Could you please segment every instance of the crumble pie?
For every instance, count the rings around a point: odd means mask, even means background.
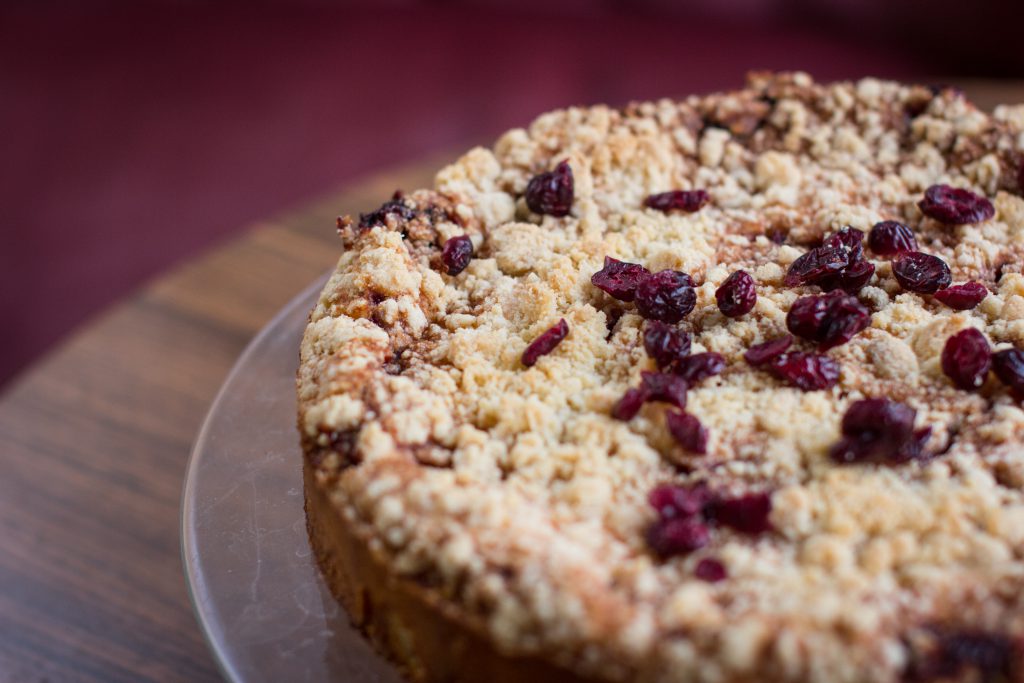
[[[310,534],[323,570],[356,622],[416,680],[705,681],[1024,681],[1024,104],[980,112],[955,89],[905,85],[873,79],[824,85],[801,73],[754,74],[740,91],[610,108],[599,106],[551,112],[439,171],[433,188],[397,194],[374,212],[337,222],[345,251],[313,311],[302,342],[298,393]]]

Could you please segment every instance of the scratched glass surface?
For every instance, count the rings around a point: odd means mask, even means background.
[[[308,542],[303,507],[301,456],[295,424],[294,382],[300,339],[308,316],[324,280],[320,280],[292,301],[250,344],[235,365],[212,406],[196,442],[188,468],[182,502],[182,550],[188,584],[201,628],[226,678],[234,683],[294,681],[330,681],[340,683],[401,683],[401,676],[375,652],[353,627],[322,581]]]

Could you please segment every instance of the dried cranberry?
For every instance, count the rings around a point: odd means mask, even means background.
[[[672,324],[679,322],[695,307],[696,295],[691,277],[683,272],[672,270],[662,270],[643,279],[636,288],[635,303],[638,311],[644,318]]]
[[[1014,659],[1019,659],[1018,648],[1007,638],[1001,635],[985,633],[962,633],[948,635],[941,640],[940,648],[945,659],[959,669],[966,667],[974,668],[985,675],[986,680],[990,680],[994,674],[1004,674],[1007,680],[1013,680]]]
[[[331,449],[343,457],[346,462],[351,463],[357,460],[356,455],[356,447],[358,440],[359,432],[359,428],[351,428],[340,430],[326,430],[321,427],[321,433],[327,433],[328,439],[328,444]]]
[[[863,254],[863,242],[864,236],[863,232],[850,226],[846,226],[824,240],[822,245],[831,248],[837,248],[841,246],[847,249],[853,260],[859,260]]]
[[[712,558],[704,558],[699,561],[694,570],[694,574],[697,578],[710,583],[716,583],[726,579],[728,575],[725,567],[719,560]]]
[[[856,291],[865,284],[873,272],[873,267],[858,265],[864,263],[862,240],[863,232],[847,226],[823,241],[822,245],[811,250],[794,261],[791,265],[784,280],[785,286],[795,286],[811,284],[819,286],[826,291],[842,288]]]
[[[676,555],[689,553],[704,547],[710,542],[710,529],[699,520],[691,518],[670,518],[657,520],[648,531],[648,544],[657,555],[664,558]]]
[[[705,352],[691,355],[678,360],[671,365],[671,372],[675,375],[681,377],[691,386],[696,384],[705,378],[719,374],[725,369],[726,361],[722,355],[714,352]]]
[[[607,341],[611,339],[614,333],[616,325],[625,313],[621,308],[613,307],[605,311],[606,317],[606,325],[607,333],[605,339]]]
[[[795,387],[805,391],[820,390],[830,388],[838,382],[840,372],[840,368],[837,362],[825,355],[801,352],[788,352],[780,355],[773,359],[768,366],[768,370],[777,378]]]
[[[696,212],[711,199],[705,190],[675,190],[648,196],[644,202],[645,206],[665,213],[675,210],[690,212]]]
[[[974,328],[968,328],[948,338],[941,356],[941,364],[943,371],[953,382],[958,387],[965,390],[973,390],[982,386],[992,365],[992,357],[989,343],[981,332]]]
[[[915,440],[914,423],[916,411],[907,405],[884,399],[866,399],[852,403],[843,418],[841,427],[842,439],[830,450],[830,456],[834,461],[845,464],[859,462],[902,462],[920,453],[914,451]]]
[[[969,679],[993,683],[997,681],[1019,681],[1023,666],[1021,645],[1002,635],[976,631],[939,633],[933,649],[913,661],[904,679],[912,681],[963,680],[964,669],[974,671],[979,675]]]
[[[743,533],[752,534],[764,533],[772,529],[769,517],[772,509],[771,496],[766,493],[753,493],[733,498],[716,499],[711,502],[706,512],[709,517],[718,523]]]
[[[746,362],[752,366],[760,366],[767,362],[772,360],[783,353],[791,346],[793,339],[792,335],[788,334],[750,347],[744,355]]]
[[[715,292],[716,300],[719,308],[726,317],[738,317],[750,312],[756,303],[757,297],[754,279],[750,274],[742,270],[738,270],[730,275]]]
[[[670,411],[666,417],[667,426],[674,439],[685,449],[693,453],[702,454],[706,453],[708,436],[707,431],[696,417],[688,413]]]
[[[666,484],[657,487],[651,491],[648,497],[649,504],[657,510],[660,518],[687,517],[701,515],[705,507],[712,498],[708,489],[702,486],[684,487]]]
[[[838,288],[850,294],[856,294],[866,285],[873,275],[875,271],[875,265],[867,261],[861,261],[851,265],[841,273],[839,277]]]
[[[837,291],[822,295],[803,297],[796,300],[791,307],[786,319],[788,330],[794,334],[819,344],[819,350],[823,351],[845,343],[870,324],[870,311],[853,296]]]
[[[943,83],[932,83],[927,85],[928,88],[934,96],[944,96],[948,94],[949,97],[955,99],[962,98],[964,94],[962,89],[956,86]]]
[[[1002,383],[1009,387],[1019,396],[1024,396],[1024,351],[1013,348],[996,352],[992,357],[992,367],[996,375]]]
[[[817,247],[800,256],[790,266],[784,279],[784,284],[790,287],[808,284],[814,284],[827,276],[835,276],[848,266],[848,260],[845,254],[836,250]]]
[[[970,310],[977,306],[988,294],[987,288],[980,283],[971,281],[960,285],[954,285],[938,291],[933,295],[937,300],[956,310]]]
[[[646,371],[641,373],[642,385],[646,400],[667,402],[681,409],[686,407],[688,385],[685,379],[675,375],[663,373]]]
[[[869,233],[868,242],[872,251],[881,256],[891,256],[909,251],[915,251],[919,248],[917,241],[910,228],[896,221],[883,221],[874,225]]]
[[[558,323],[547,330],[527,346],[522,355],[522,361],[523,365],[530,367],[534,365],[541,356],[551,353],[554,349],[567,335],[569,331],[568,325],[564,319],[560,319]]]
[[[463,271],[468,265],[473,255],[474,251],[472,242],[469,236],[465,235],[449,238],[443,246],[441,258],[446,270],[447,274],[451,276],[457,275]]]
[[[591,280],[592,284],[618,300],[629,302],[634,300],[637,286],[651,274],[642,265],[619,261],[606,255],[603,268],[593,274]]]
[[[926,455],[924,448],[931,436],[932,432],[932,427],[928,426],[915,431],[912,438],[896,455],[892,461],[893,463],[905,462],[922,458]]]
[[[649,321],[645,328],[643,341],[646,352],[653,359],[659,368],[667,367],[675,361],[686,357],[690,352],[691,344],[690,335],[674,327],[659,321]]]
[[[769,518],[772,508],[770,495],[766,493],[754,493],[731,498],[718,497],[701,484],[689,487],[667,485],[657,486],[649,495],[648,500],[658,513],[658,519],[648,530],[648,543],[657,554],[663,557],[691,552],[707,545],[711,539],[711,524],[716,523],[746,534],[758,534],[772,530]]]
[[[553,171],[541,173],[533,177],[528,183],[525,194],[526,203],[529,209],[535,213],[561,217],[569,215],[574,198],[574,180],[572,171],[567,161],[561,161]]]
[[[954,188],[948,185],[933,185],[926,190],[924,197],[918,204],[921,211],[926,215],[944,224],[965,224],[982,222],[994,217],[994,207],[988,199],[966,189]]]
[[[624,421],[630,421],[639,411],[647,399],[646,392],[642,389],[636,388],[632,388],[627,390],[613,408],[611,415],[616,419]]]
[[[902,288],[914,292],[931,294],[950,285],[952,279],[949,267],[941,258],[921,252],[908,252],[898,257],[892,264],[893,273]]]
[[[416,214],[415,210],[407,206],[400,192],[396,191],[395,196],[390,200],[384,203],[380,208],[373,212],[366,214],[360,214],[358,227],[361,229],[367,229],[373,227],[386,225],[388,216],[395,216],[399,219],[405,221],[413,219]]]

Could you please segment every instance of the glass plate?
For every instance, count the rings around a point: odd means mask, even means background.
[[[332,681],[340,683],[400,683],[403,679],[355,630],[321,578],[308,542],[303,506],[302,457],[298,442],[294,384],[301,335],[325,277],[294,299],[254,339],[240,357],[212,405],[195,444],[187,472],[182,501],[182,551],[187,581],[200,626],[227,680],[237,683],[296,681]]]

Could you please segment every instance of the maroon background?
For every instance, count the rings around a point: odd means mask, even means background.
[[[739,0],[688,3],[650,2],[543,2],[409,2],[239,4],[188,2],[6,4],[0,11],[0,321],[0,384],[83,320],[151,275],[256,221],[332,190],[353,177],[433,151],[488,141],[505,128],[526,123],[540,111],[569,104],[624,101],[739,86],[747,69],[803,68],[821,79],[874,75],[927,80],[936,74],[1024,77],[1024,58],[1014,34],[1019,2]]]

